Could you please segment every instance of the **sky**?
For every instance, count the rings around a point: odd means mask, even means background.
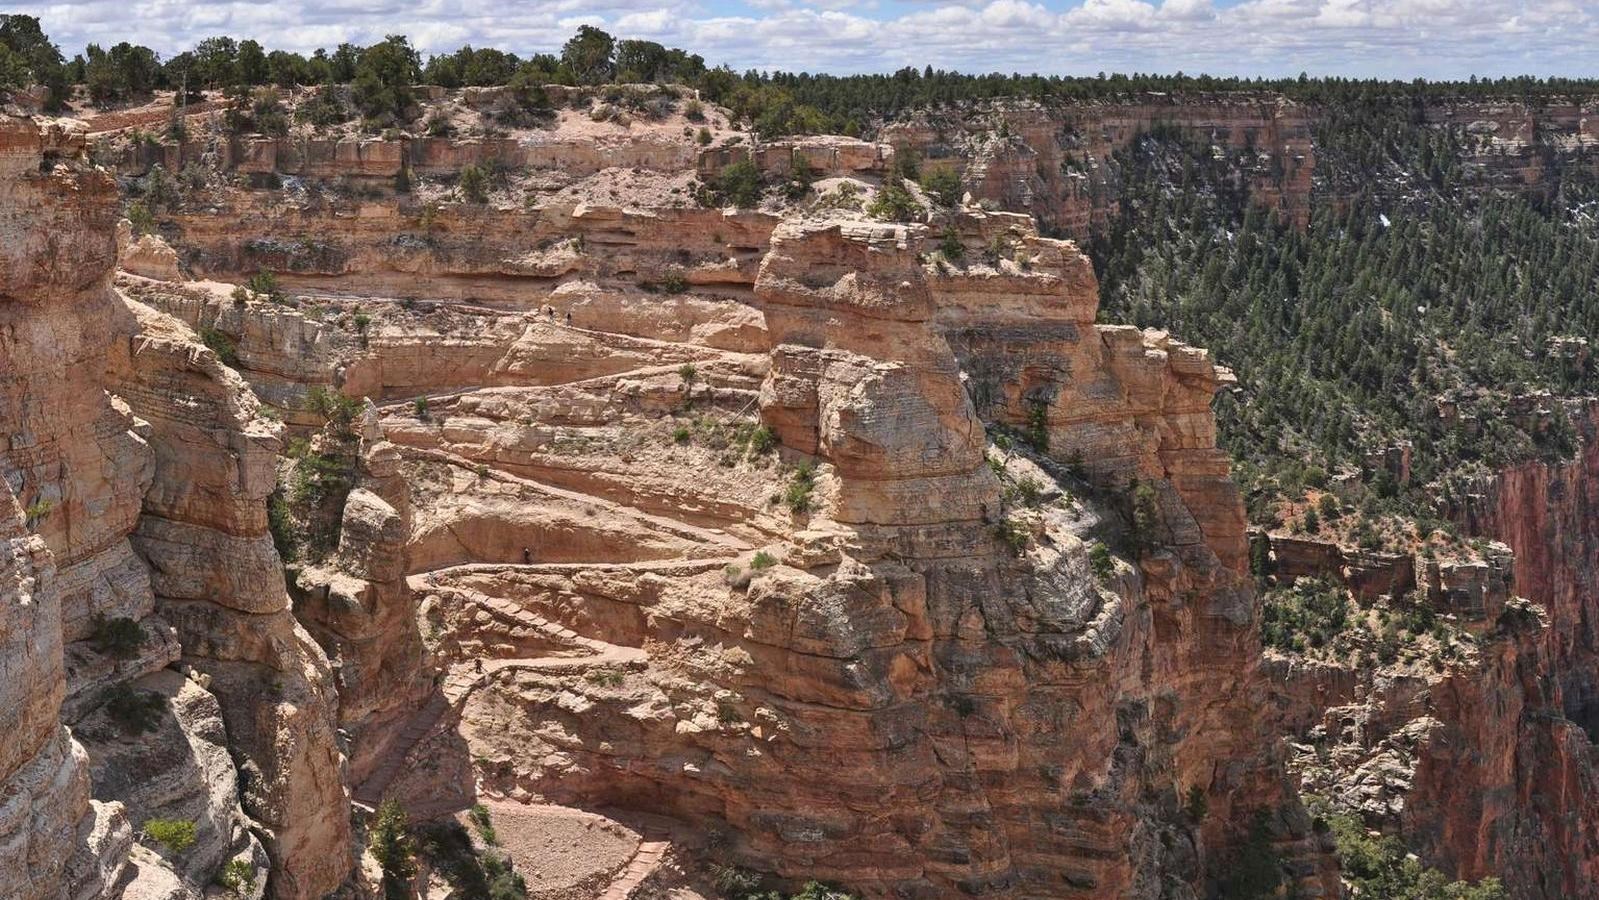
[[[107,46],[125,40],[153,47],[165,58],[212,34],[255,38],[269,49],[310,50],[343,42],[370,43],[390,33],[406,33],[424,53],[452,50],[467,43],[524,54],[555,51],[579,24],[597,25],[620,37],[651,39],[701,54],[710,65],[838,73],[887,72],[909,65],[964,71],[1092,75],[1101,71],[1282,77],[1300,74],[1439,79],[1526,74],[1599,77],[1599,0],[1009,0],[449,0],[62,0],[36,3],[0,0],[0,11],[34,14],[69,57],[91,41]]]

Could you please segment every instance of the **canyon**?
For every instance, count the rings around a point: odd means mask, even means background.
[[[1514,897],[1590,897],[1599,856],[1594,627],[1598,415],[1583,409],[1578,457],[1486,475],[1450,516],[1482,543],[1451,558],[1361,556],[1348,548],[1249,529],[1210,406],[1233,374],[1168,333],[1099,322],[1097,277],[1081,249],[1118,203],[1116,151],[1156,126],[1248,157],[1237,178],[1251,200],[1303,227],[1319,190],[1311,109],[1280,98],[1157,98],[1054,109],[1014,101],[886,123],[871,140],[826,135],[757,141],[712,107],[704,147],[684,107],[622,122],[596,91],[568,90],[546,127],[510,137],[273,137],[224,134],[216,106],[193,106],[181,141],[134,134],[142,119],[0,116],[0,459],[9,498],[0,507],[0,714],[15,739],[0,748],[0,884],[20,898],[192,898],[227,890],[245,898],[378,897],[381,877],[365,845],[386,800],[418,822],[487,810],[539,896],[698,896],[720,871],[835,884],[864,897],[1247,897],[1260,862],[1299,897],[1343,895],[1332,844],[1300,790],[1343,797],[1453,878],[1501,877]],[[1263,651],[1251,546],[1263,545],[1281,577],[1328,576],[1373,602],[1415,590],[1467,635],[1450,661],[1357,666]],[[1537,193],[1551,167],[1591,165],[1589,109],[1459,105],[1428,112],[1479,137],[1470,171],[1486,187]],[[906,223],[866,213],[905,158],[957,171],[965,197]],[[741,209],[697,198],[744,160],[772,184],[801,179],[806,191]],[[517,846],[568,828],[590,833],[589,859],[568,867]],[[144,234],[118,219],[161,178],[182,185]],[[428,95],[457,120],[494,100],[482,90]],[[456,897],[442,866],[424,864],[407,890]],[[462,199],[456,182],[480,166],[492,175],[485,203]],[[188,842],[159,838],[169,821],[190,823]]]

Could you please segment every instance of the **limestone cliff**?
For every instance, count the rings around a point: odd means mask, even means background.
[[[21,506],[29,533],[8,513],[7,639],[24,642],[7,655],[15,691],[17,759],[6,759],[7,891],[26,896],[198,897],[228,860],[265,873],[258,833],[281,864],[271,868],[271,892],[282,897],[317,897],[340,885],[349,866],[338,757],[329,720],[319,729],[304,726],[327,710],[315,649],[295,628],[249,466],[272,468],[276,444],[253,432],[254,399],[184,327],[124,301],[109,283],[117,258],[117,191],[109,176],[84,164],[81,132],[70,123],[3,119],[0,228],[7,235],[0,281],[6,339],[3,374],[6,447],[0,457],[10,512]],[[281,670],[288,700],[259,701],[260,673],[229,668],[242,659]],[[192,823],[194,839],[161,844],[156,819]],[[143,844],[129,851],[131,817]],[[231,605],[246,617],[231,620],[222,610]]]

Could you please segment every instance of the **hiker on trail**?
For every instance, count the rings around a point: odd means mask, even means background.
[[[475,673],[478,674],[482,674],[483,670],[483,664],[481,658],[474,659]]]
[[[522,553],[524,564],[531,564],[531,550],[527,547],[522,548]]]
[[[570,311],[566,311],[566,325],[571,328],[572,325],[572,315]]]

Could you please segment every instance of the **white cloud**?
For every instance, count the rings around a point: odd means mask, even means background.
[[[347,41],[366,44],[390,33],[407,33],[424,52],[446,51],[466,42],[524,53],[555,51],[578,24],[600,25],[623,37],[643,37],[679,46],[733,67],[825,71],[889,71],[909,65],[961,70],[1085,74],[1101,71],[1182,71],[1248,75],[1340,74],[1389,77],[1463,77],[1470,74],[1594,75],[1591,47],[1599,40],[1599,0],[1249,0],[1219,7],[1214,0],[796,0],[303,0],[58,0],[14,5],[16,11],[38,15],[69,56],[91,40],[104,45],[126,40],[147,44],[168,55],[212,34],[254,37],[268,46],[303,51]]]

